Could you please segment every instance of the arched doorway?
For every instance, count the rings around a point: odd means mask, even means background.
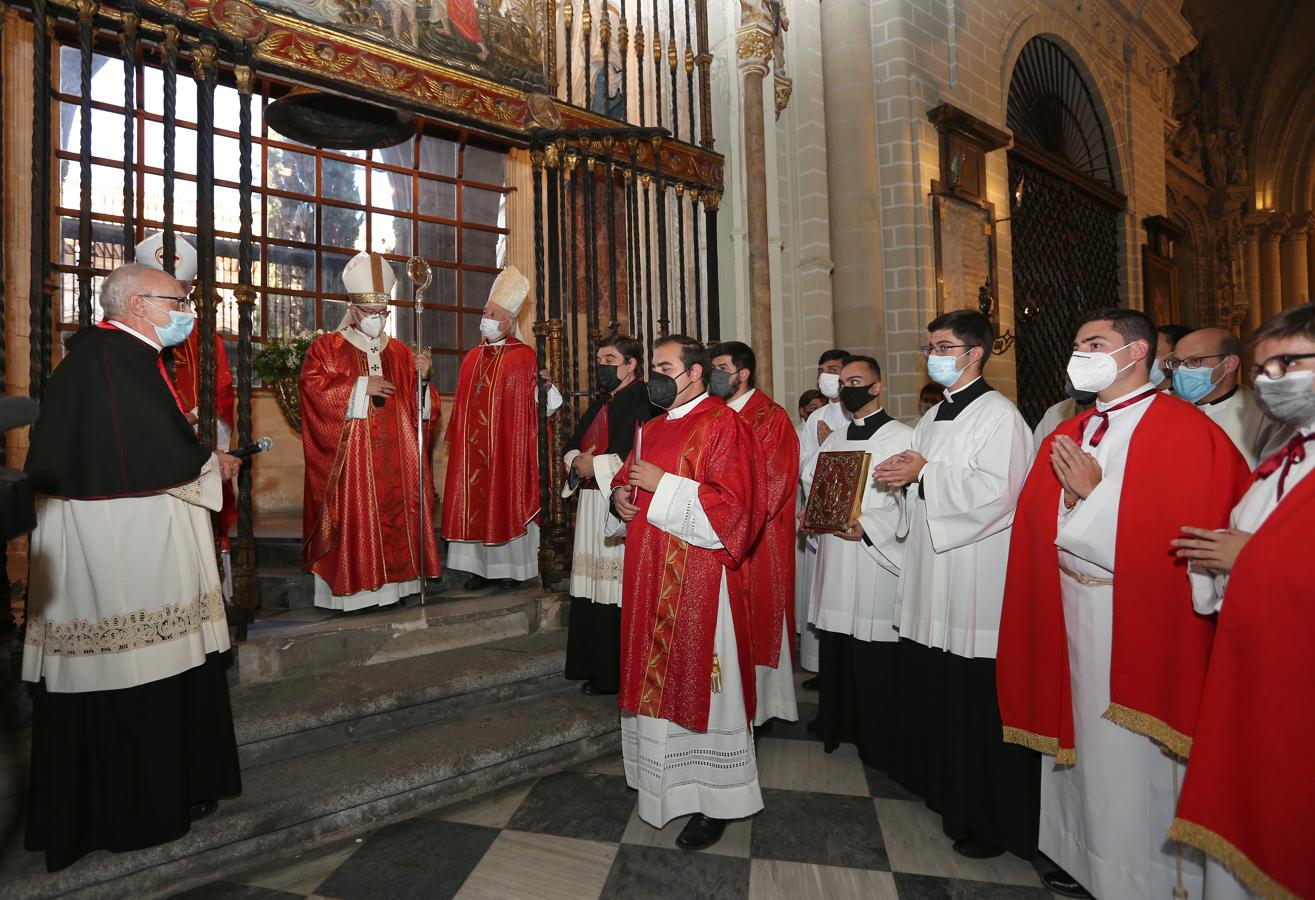
[[[1017,334],[1017,379],[1019,408],[1030,423],[1037,423],[1047,407],[1063,398],[1064,367],[1071,349],[1073,322],[1085,312],[1119,304],[1118,220],[1126,199],[1114,188],[1114,158],[1092,94],[1076,64],[1057,42],[1038,36],[1024,45],[1011,77],[1006,120],[1015,140],[1008,155],[1015,315]]]

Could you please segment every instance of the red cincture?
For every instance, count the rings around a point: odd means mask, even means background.
[[[1104,410],[1096,410],[1092,412],[1092,417],[1101,419],[1091,439],[1090,443],[1093,448],[1098,447],[1109,427],[1109,413],[1129,407],[1155,395],[1158,391],[1153,388]]]
[[[1278,483],[1277,497],[1282,498],[1285,488],[1285,481],[1292,465],[1304,461],[1306,454],[1305,443],[1315,439],[1315,434],[1299,435],[1295,436],[1278,452],[1257,467],[1255,474],[1256,478],[1261,480],[1266,479],[1276,471],[1282,469]]]

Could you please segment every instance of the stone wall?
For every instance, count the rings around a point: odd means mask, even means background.
[[[1015,61],[1028,39],[1048,35],[1064,47],[1088,82],[1114,152],[1116,188],[1128,197],[1120,228],[1120,293],[1123,301],[1138,308],[1142,302],[1140,251],[1143,218],[1165,212],[1164,138],[1166,71],[1195,44],[1189,27],[1171,0],[1132,5],[1114,0],[845,0],[820,4],[787,0],[787,71],[794,80],[794,97],[766,138],[775,148],[767,185],[780,221],[773,223],[773,317],[776,393],[787,404],[813,381],[817,353],[831,345],[875,353],[886,368],[891,412],[908,420],[916,413],[916,392],[927,379],[918,349],[935,309],[934,236],[929,195],[932,180],[940,179],[937,133],[927,118],[928,110],[946,101],[1004,129],[1007,92]],[[719,150],[727,154],[727,211],[721,240],[723,333],[746,339],[749,333],[742,223],[735,223],[735,188],[745,177],[737,134],[726,134],[740,100],[734,69],[721,64],[715,71]],[[997,239],[1001,331],[1013,328],[1010,230],[1002,222]],[[1000,218],[1008,216],[1006,155],[1000,151],[987,156],[987,193]],[[991,364],[991,380],[1006,392],[1014,389],[1012,352]],[[728,3],[720,34],[732,35],[738,13]],[[832,268],[829,292],[822,276],[829,259]]]

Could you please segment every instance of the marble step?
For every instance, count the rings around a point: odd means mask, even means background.
[[[566,634],[558,629],[379,664],[364,670],[346,667],[316,676],[286,679],[238,687],[231,697],[243,770],[348,743],[367,741],[387,732],[404,730],[496,703],[548,693],[562,688],[566,645]]]
[[[414,597],[404,607],[347,615],[312,608],[283,611],[262,610],[258,619],[249,626],[247,640],[238,647],[238,683],[245,685],[338,672],[346,668],[374,665],[558,628],[562,626],[563,596],[545,592],[536,587],[474,593],[448,592],[433,595],[423,608]]]
[[[267,853],[297,851],[428,808],[439,807],[610,752],[620,744],[615,697],[585,697],[571,684],[549,693],[482,706],[431,723],[255,767],[243,772],[243,796],[223,803],[215,814],[195,824],[188,836],[168,845],[125,854],[95,853],[60,873],[45,873],[42,855],[20,851],[21,829],[12,829],[0,850],[0,881],[9,900],[55,896],[72,892],[91,898],[137,896],[191,879],[207,878]]]

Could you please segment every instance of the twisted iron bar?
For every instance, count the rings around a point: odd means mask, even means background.
[[[30,345],[29,394],[40,400],[51,369],[53,346],[51,300],[47,292],[50,267],[48,252],[48,212],[50,201],[50,172],[51,154],[50,123],[51,65],[49,53],[51,44],[47,37],[51,23],[48,17],[46,0],[31,0],[33,23],[33,95],[34,101],[31,158],[33,172],[31,183],[31,233],[29,298],[30,302]]]
[[[123,240],[125,261],[133,261],[135,257],[136,227],[135,177],[137,169],[135,156],[136,104],[137,30],[139,22],[134,3],[128,2],[121,9],[123,29],[120,36],[121,57],[124,69],[123,196]]]
[[[176,252],[174,225],[175,155],[176,127],[176,87],[179,31],[176,25],[169,24],[164,26],[163,59],[163,189],[163,269],[170,275],[174,275]]]
[[[228,449],[217,447],[216,356],[217,295],[215,284],[214,190],[214,102],[216,83],[216,48],[209,44],[201,44],[192,50],[193,73],[198,87],[196,147],[197,205],[197,238],[199,313],[198,355],[199,359],[198,414],[202,443],[213,449]]]
[[[95,0],[79,0],[78,8],[80,115],[79,169],[78,264],[77,276],[78,288],[77,304],[79,326],[85,328],[92,323],[92,206],[91,189],[92,185],[91,158],[91,88],[93,45],[93,31],[97,6]]]
[[[252,347],[256,295],[252,283],[253,248],[252,171],[253,146],[252,125],[252,93],[254,73],[249,64],[239,64],[235,70],[239,94],[239,207],[238,284],[235,294],[238,304],[237,389],[237,438],[239,446],[247,446],[253,439],[252,392],[253,388]],[[260,606],[253,510],[253,482],[251,466],[245,463],[238,474],[237,521],[234,597],[236,605],[246,612],[238,626],[239,639],[245,638],[246,627],[252,612]]]

